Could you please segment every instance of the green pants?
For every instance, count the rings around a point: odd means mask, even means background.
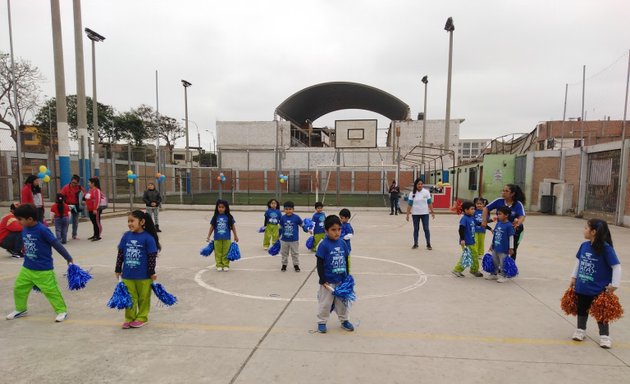
[[[129,322],[138,321],[147,322],[150,309],[151,299],[151,291],[152,293],[151,285],[152,279],[141,279],[137,280],[127,279],[122,280],[126,286],[132,298],[133,306],[125,309],[125,322]]]
[[[270,247],[269,246],[274,244],[277,240],[279,236],[279,225],[277,224],[268,224],[265,228],[264,234],[263,245],[266,248]]]
[[[229,260],[227,259],[227,255],[229,248],[231,244],[231,240],[214,240],[214,251],[215,255],[216,267],[229,267]]]
[[[325,238],[326,234],[324,233],[313,234],[314,238],[313,246],[310,250],[315,252],[317,249],[318,244]]]
[[[475,254],[477,258],[482,257],[485,253],[484,243],[485,237],[485,232],[475,232],[474,236],[475,244],[471,246],[471,252],[474,258]]]
[[[478,256],[474,247],[474,245],[468,245],[470,246],[465,246],[470,250],[471,254],[472,264],[470,267],[470,272],[473,273],[478,272],[479,268],[479,263]],[[457,264],[454,269],[454,271],[458,272],[462,272],[465,268],[461,265],[461,257],[460,257]]]
[[[35,284],[47,299],[57,314],[67,312],[67,308],[56,281],[54,270],[48,270],[44,271],[32,270],[22,267],[16,279],[14,286],[14,299],[16,311],[23,311],[27,310],[27,299]]]

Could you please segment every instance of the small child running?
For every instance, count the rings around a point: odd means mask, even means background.
[[[72,257],[59,241],[45,225],[38,221],[38,212],[34,205],[28,204],[23,204],[15,208],[14,215],[23,228],[22,234],[25,253],[23,265],[19,272],[14,285],[14,292],[15,310],[6,316],[7,321],[25,316],[27,312],[27,299],[32,289],[36,286],[48,300],[56,314],[55,322],[63,322],[68,316],[67,307],[58,286],[53,268],[52,248],[62,255],[69,265],[73,262]]]

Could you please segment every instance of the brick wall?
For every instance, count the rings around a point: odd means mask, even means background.
[[[539,205],[538,196],[539,186],[542,181],[547,178],[555,179],[559,179],[560,175],[560,157],[540,157],[534,159],[534,169],[535,171],[532,178],[532,187],[531,200],[529,203],[532,205]]]
[[[578,196],[579,192],[580,164],[580,154],[570,156],[565,157],[565,179],[568,184],[572,184],[574,186],[573,191],[572,201],[574,210],[577,211]]]

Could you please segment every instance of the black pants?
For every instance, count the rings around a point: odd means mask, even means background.
[[[390,213],[392,214],[396,212],[397,214],[397,202],[398,198],[390,197]]]
[[[95,215],[92,210],[89,213],[89,217],[92,223],[93,227],[94,238],[100,238],[102,233],[101,218],[102,209],[99,209]]]
[[[520,242],[520,238],[524,229],[523,225],[521,225],[515,230],[514,241],[514,254],[510,256],[515,260],[516,260],[517,254],[517,250]]]
[[[21,255],[23,246],[22,233],[20,232],[10,232],[1,242],[0,246],[13,254],[20,253]]]
[[[577,293],[577,328],[585,330],[588,318],[589,310],[593,301],[598,295],[593,296],[585,295]],[[609,328],[608,323],[602,323],[598,322],[599,331],[600,335],[609,335]]]

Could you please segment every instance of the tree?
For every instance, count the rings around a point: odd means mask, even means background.
[[[0,51],[0,123],[8,127],[13,140],[17,143],[17,135],[14,113],[18,116],[18,124],[22,125],[26,119],[27,114],[34,112],[38,104],[38,97],[40,93],[39,82],[44,80],[38,68],[25,60],[15,60],[15,84],[17,84],[17,105],[15,102],[11,72],[11,62],[10,55]]]
[[[97,107],[99,131],[99,142],[106,142],[110,141],[114,143],[129,137],[125,132],[116,128],[114,123],[115,112],[113,106],[97,103]],[[44,105],[38,111],[34,119],[34,123],[43,130],[47,132],[50,126],[54,136],[57,130],[56,98],[52,98],[45,101]],[[68,95],[66,100],[68,115],[68,121],[70,137],[75,140],[78,140],[77,123],[77,95]],[[86,96],[87,124],[88,133],[92,138],[93,126],[92,99]]]
[[[180,125],[176,119],[163,115],[158,115],[151,106],[145,105],[144,104],[133,110],[142,121],[147,132],[147,138],[163,140],[169,151],[169,159],[171,159],[175,141],[179,138],[184,137],[185,133],[185,128]]]
[[[147,130],[142,120],[133,111],[125,112],[114,117],[114,125],[117,131],[126,134],[128,140],[135,146],[142,146],[144,141],[147,137]]]

